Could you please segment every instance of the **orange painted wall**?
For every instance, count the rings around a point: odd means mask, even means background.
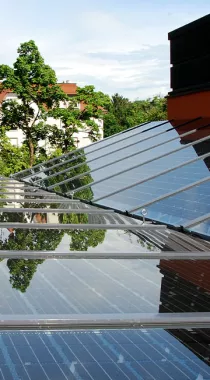
[[[177,133],[181,134],[187,131],[209,124],[209,127],[200,130],[194,134],[190,136],[190,140],[196,140],[205,136],[210,135],[210,91],[204,91],[185,95],[173,96],[169,96],[167,101],[168,111],[168,120],[171,120],[171,123],[175,128],[181,124],[196,118],[200,117],[200,119],[177,129]],[[184,139],[188,140],[188,136]]]
[[[168,96],[168,119],[181,120],[188,120],[193,119],[197,117],[201,117],[205,118],[210,119],[210,91],[203,91],[185,95],[173,96]]]

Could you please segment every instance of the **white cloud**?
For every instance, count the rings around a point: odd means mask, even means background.
[[[30,7],[24,9],[23,15],[21,11],[21,3],[27,4],[26,0],[20,0],[19,7],[15,7],[9,26],[6,18],[1,18],[0,33],[2,37],[0,56],[0,63],[11,63],[15,60],[17,46],[22,42],[33,38],[38,45],[47,63],[51,65],[56,71],[57,76],[60,81],[67,79],[80,85],[94,84],[97,89],[112,94],[118,92],[130,98],[143,98],[160,93],[165,94],[169,91],[169,78],[170,74],[168,32],[205,14],[205,4],[200,4],[198,9],[192,5],[190,14],[187,7],[178,0],[178,7],[161,0],[159,6],[154,0],[149,6],[143,1],[137,2],[133,0],[128,3],[120,0],[119,5],[113,4],[108,0],[105,5],[91,0],[87,4],[82,0],[73,7],[71,1],[64,1],[63,7],[58,7],[46,0],[40,14],[38,8],[32,12]],[[41,5],[41,0],[37,0],[37,7]],[[10,9],[12,9],[11,1],[15,6],[15,2],[10,0]],[[124,3],[124,8],[119,6]],[[16,12],[19,18],[17,22]]]

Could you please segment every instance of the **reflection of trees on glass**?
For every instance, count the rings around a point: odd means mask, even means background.
[[[16,250],[20,251],[27,250],[50,250],[54,251],[57,247],[61,241],[64,234],[64,231],[57,230],[56,232],[53,230],[23,230],[19,229],[15,230],[11,228],[9,231],[10,233],[8,238],[3,241],[0,241],[0,250]],[[10,273],[10,282],[13,288],[25,292],[30,283],[33,276],[36,271],[38,264],[44,263],[44,260],[9,259],[7,263]]]
[[[37,260],[15,259],[9,259],[7,260],[7,264],[10,274],[10,282],[13,288],[14,288],[22,292],[25,292],[29,285],[37,269],[38,264],[43,264],[44,260]]]
[[[80,251],[87,251],[89,247],[95,247],[99,244],[102,244],[104,240],[106,231],[104,230],[74,230],[68,233],[71,237],[70,248],[71,250]]]
[[[106,230],[97,230],[93,229],[95,230],[72,230],[66,231],[68,235],[69,235],[71,239],[70,244],[70,250],[73,251],[87,251],[89,247],[95,247],[99,244],[102,244],[105,238]],[[59,221],[60,223],[71,224],[71,223],[76,224],[88,224],[89,222],[88,218],[88,214],[59,214]]]
[[[137,235],[138,239],[136,240],[138,244],[139,244],[143,247],[142,248],[146,249],[150,251],[154,251],[157,250],[157,247],[152,243],[144,236],[141,233],[141,237],[139,233],[138,233]],[[132,244],[132,237],[135,235],[129,231],[126,231],[125,233],[129,238],[129,240]]]
[[[42,251],[49,250],[55,250],[61,241],[65,231],[60,230],[56,230],[56,232],[53,230],[38,230],[18,229],[16,230],[12,228],[8,231],[10,231],[10,235],[4,241],[0,241],[0,250],[44,250]]]
[[[86,157],[84,154],[84,150],[80,150],[79,152],[75,151],[74,155],[67,157],[62,158],[55,163],[63,163],[60,166],[48,171],[44,174],[47,176],[53,175],[61,171],[68,169],[68,171],[62,174],[59,174],[53,177],[48,179],[47,177],[40,182],[40,186],[44,187],[48,187],[55,184],[54,190],[58,192],[65,193],[72,191],[82,186],[93,182],[93,179],[89,173],[79,178],[77,178],[72,181],[62,185],[56,186],[56,182],[57,183],[70,179],[83,173],[89,172],[90,168],[86,162]],[[75,197],[82,199],[86,199],[90,200],[93,198],[93,194],[91,188],[89,188],[84,191],[77,192]],[[75,158],[75,160],[67,163],[64,162],[68,160]]]
[[[61,241],[65,231],[57,230],[55,234],[55,230],[29,230],[9,228],[8,227],[9,235],[6,239],[0,241],[0,250],[15,250],[19,251],[28,250],[46,250],[50,250],[54,251],[57,247]],[[25,292],[30,283],[33,276],[36,271],[38,264],[44,263],[44,260],[36,260],[14,259],[10,259],[6,261],[10,272],[10,282],[13,288]],[[26,214],[20,213],[10,213],[6,212],[0,215],[0,220],[7,222],[18,222],[27,223],[28,221]],[[46,223],[45,214],[36,214],[36,217],[39,218],[40,223]]]
[[[0,250],[8,250],[25,251],[23,250],[53,251],[57,248],[65,234],[69,235],[71,239],[69,250],[85,251],[90,247],[95,247],[103,242],[105,237],[105,231],[99,230],[59,230],[20,229],[16,229],[12,227],[8,229],[10,235],[6,238],[0,240]],[[44,260],[42,260],[8,259],[7,263],[10,273],[10,282],[13,288],[25,292],[28,287],[33,276],[36,271],[39,264],[43,263]],[[4,212],[0,214],[0,222],[9,222],[30,223],[34,221],[37,223],[47,223],[47,214],[45,213],[18,212],[10,213],[5,208]],[[87,214],[67,214],[58,214],[59,222],[67,224],[86,224],[89,222]],[[26,201],[19,204],[26,208],[55,208],[59,203],[59,201],[49,205],[43,204],[29,203]],[[85,198],[91,194],[91,190],[86,189],[82,192]]]
[[[139,240],[138,238],[138,243],[144,248],[150,251],[155,251],[157,249],[153,244],[148,241],[145,240],[147,239],[143,240],[141,237]]]

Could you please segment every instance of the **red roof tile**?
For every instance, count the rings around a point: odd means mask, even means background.
[[[59,83],[59,85],[66,94],[75,95],[76,93],[77,85],[74,83]],[[1,92],[0,93],[0,103],[4,100],[7,94],[12,92],[12,91],[8,89],[9,90],[4,90]]]

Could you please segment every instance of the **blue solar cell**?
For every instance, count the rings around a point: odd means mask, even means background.
[[[171,224],[176,225],[183,225],[189,223],[190,221],[202,216],[210,212],[210,197],[209,193],[210,181],[209,182],[202,184],[196,186],[186,191],[184,191],[178,194],[148,206],[147,210],[148,212],[148,217],[162,222]],[[210,221],[205,223],[206,228],[210,228]]]
[[[71,314],[77,316],[89,314],[109,314],[121,316],[132,313],[150,313],[154,316],[158,313],[210,312],[210,305],[209,286],[206,282],[206,278],[203,274],[203,262],[182,260],[173,262],[161,260],[126,260],[122,261],[118,260],[76,260],[47,260],[37,263],[37,260],[30,260],[30,265],[27,260],[10,259],[6,264],[3,260],[0,264],[0,284],[2,291],[0,295],[0,315],[30,315],[37,319],[47,315],[55,318]],[[199,280],[199,289],[197,283],[189,280],[181,271],[186,265],[190,266],[191,277]],[[27,343],[21,338],[15,338],[15,348]],[[31,356],[27,360],[32,360],[33,353],[26,350],[25,355]],[[206,261],[204,270],[209,271],[210,262]],[[75,338],[70,344],[76,344]],[[10,341],[5,341],[6,346]],[[139,250],[142,247],[139,242]],[[34,347],[38,343],[34,341]],[[85,343],[90,344],[90,340]],[[30,271],[27,271],[28,266]]]
[[[209,346],[210,338],[208,329],[176,330],[150,329],[138,330],[129,330],[77,331],[54,331],[0,332],[0,340],[3,357],[0,372],[0,379],[16,380],[41,379],[59,380],[70,379],[88,380],[109,379],[116,380],[120,379],[139,380],[145,379],[158,380],[168,379],[172,380],[183,379],[206,379],[210,378],[209,359]],[[25,343],[15,347],[15,340],[20,335]],[[25,350],[33,353],[32,357],[26,357]],[[36,348],[34,351],[34,338],[36,338]],[[87,336],[89,340],[87,345]]]
[[[193,121],[187,125],[173,128],[169,122],[162,123],[154,122],[129,130],[81,150],[74,152],[75,158],[72,162],[68,162],[70,156],[56,159],[56,163],[62,163],[57,167],[53,168],[55,162],[47,162],[35,169],[36,175],[33,179],[43,178],[39,185],[61,192],[69,194],[74,193],[74,197],[85,199],[110,207],[125,211],[136,210],[137,206],[141,206],[167,194],[209,176],[210,160],[208,156],[210,149],[208,130],[205,126],[200,127],[200,132],[195,132],[195,125]],[[179,194],[172,198],[149,206],[149,217],[161,222],[179,225],[189,220],[191,216],[198,216],[204,212],[204,205],[209,205],[209,182],[200,188],[202,193],[191,190],[188,202]],[[180,165],[182,167],[166,172],[170,169]],[[206,155],[204,159],[196,160],[202,155]],[[186,163],[193,160],[197,161],[187,164]],[[195,198],[202,196],[202,200]],[[165,174],[159,175],[165,170]],[[193,210],[191,210],[193,201]]]
[[[116,209],[129,210],[139,205],[144,205],[144,203],[151,201],[156,198],[164,195],[172,191],[175,191],[184,186],[191,184],[191,183],[202,179],[208,176],[208,169],[202,160],[190,164],[161,176],[155,178],[116,194],[97,201],[97,203],[116,208]],[[95,199],[105,196],[110,193],[126,186],[126,183],[122,181],[123,175],[122,175],[120,180],[116,181],[116,177],[107,181],[105,181],[98,185],[93,186],[94,194]],[[142,180],[148,177],[150,167],[148,166],[147,170],[139,170],[139,174],[133,174],[134,171],[130,171],[127,180],[129,184],[137,182],[138,179]],[[151,167],[152,174],[153,176],[156,172],[156,167]],[[162,160],[163,164],[167,165],[166,161]],[[208,188],[208,184],[202,188],[206,189]]]
[[[129,130],[115,136],[102,140],[96,144],[90,145],[84,148],[80,148],[80,149],[69,153],[69,154],[54,159],[46,162],[40,165],[38,165],[31,169],[16,174],[16,178],[20,179],[26,176],[37,174],[42,171],[46,168],[53,166],[60,163],[65,163],[65,161],[72,159],[76,155],[75,159],[79,157],[80,155],[93,152],[121,140],[124,140],[137,133],[143,132],[144,135],[148,129],[148,133],[156,133],[154,132],[149,132],[151,128],[161,124],[161,122],[153,122],[146,124],[133,129]],[[165,121],[163,126],[159,126],[164,130],[168,128],[164,126],[169,124],[165,123]]]
[[[210,236],[210,219],[205,222],[199,224],[192,227],[189,227],[188,229],[194,232],[201,234],[205,236]],[[208,203],[208,207],[209,209],[209,205]],[[205,213],[204,214],[205,216]]]
[[[153,136],[155,134],[166,131],[170,127],[169,123],[159,126],[158,129],[146,130],[142,133],[142,128],[140,127],[124,134],[120,134],[113,140],[103,140],[92,150],[87,152],[85,147],[81,154],[88,153],[85,158],[85,159],[79,156],[74,161],[65,163],[69,158],[59,160],[62,165],[58,167],[50,169],[45,173],[46,178],[43,179],[40,183],[41,186],[49,186],[56,182],[59,182],[76,175],[87,171],[88,170],[92,170],[105,164],[111,163],[124,156],[130,154],[135,151],[137,152],[143,149],[150,147],[151,143],[156,144],[163,141],[163,135],[147,140],[146,139]],[[172,131],[167,133],[167,136],[172,137],[176,136],[176,132]],[[56,174],[58,175],[52,180],[48,179],[48,177]],[[57,174],[59,172],[68,169],[68,171],[63,174]],[[76,165],[80,165],[77,170],[72,167]],[[43,167],[37,169],[37,174],[39,170],[43,170]],[[115,153],[115,151],[120,149],[122,150]],[[128,145],[136,143],[130,147]],[[103,158],[104,154],[107,156]],[[145,139],[146,141],[140,141]],[[40,178],[44,175],[42,174]]]

